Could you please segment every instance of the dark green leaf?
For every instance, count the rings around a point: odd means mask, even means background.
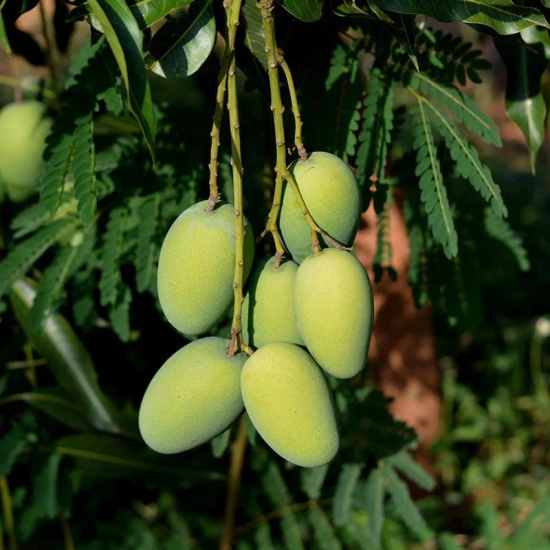
[[[130,3],[130,8],[141,29],[147,28],[159,21],[172,11],[176,9],[190,4],[193,0],[150,0],[146,1],[138,0]]]
[[[531,170],[534,174],[536,157],[543,143],[545,135],[546,104],[541,92],[541,78],[547,67],[548,63],[544,53],[544,45],[539,42],[534,42],[524,46],[495,41],[497,48],[506,67],[507,74],[506,95],[506,114],[521,130],[526,140],[529,151]],[[536,41],[536,34],[531,37]]]
[[[320,497],[323,484],[326,478],[329,466],[328,464],[314,468],[303,468],[300,472],[300,481],[301,489],[305,492],[309,499],[314,500],[318,499]]]
[[[0,403],[5,404],[18,401],[22,401],[39,409],[51,417],[65,425],[77,430],[87,431],[91,429],[91,425],[86,418],[83,407],[70,398],[70,394],[61,388],[57,386],[51,388],[43,389],[32,392],[13,394],[6,397],[0,401]]]
[[[335,532],[335,529],[322,509],[318,507],[314,507],[309,510],[309,521],[312,527],[315,539],[316,539],[319,550],[342,550],[342,545]]]
[[[80,401],[83,406],[90,421],[97,429],[117,433],[121,431],[115,419],[115,414],[112,405],[100,389],[97,383],[96,375],[90,355],[65,318],[59,314],[49,315],[38,330],[31,330],[30,323],[30,313],[36,293],[36,285],[28,279],[20,279],[12,285],[9,295],[12,306],[20,322],[36,346],[41,355],[45,358],[58,382]]]
[[[375,468],[370,473],[364,489],[365,493],[365,502],[368,519],[368,526],[374,549],[380,548],[384,514],[385,480],[384,469],[380,468]]]
[[[413,481],[420,487],[427,491],[432,491],[435,487],[436,483],[432,476],[415,461],[408,451],[403,451],[387,458],[387,463],[397,469]]]
[[[412,14],[422,14],[430,16],[442,22],[460,21],[470,24],[484,25],[494,29],[500,34],[513,34],[533,25],[539,25],[550,28],[548,23],[540,11],[536,9],[527,7],[519,7],[511,0],[448,0],[436,2],[432,0],[370,0],[383,9],[399,13]]]
[[[256,5],[255,0],[245,0],[242,5],[241,12],[243,16],[245,25],[245,36],[244,41],[248,49],[252,52],[263,68],[267,69],[268,61],[267,54],[265,51],[265,35],[262,26],[262,21],[261,12]]]
[[[122,74],[126,90],[129,109],[136,118],[148,145],[152,157],[154,160],[155,125],[153,105],[150,88],[142,58],[142,35],[136,20],[127,4],[122,0],[89,0],[90,5],[102,27]]]
[[[323,0],[282,0],[281,3],[284,8],[297,18],[305,22],[310,22],[317,21],[321,16],[323,5]]]
[[[149,46],[149,51],[145,58],[146,67],[162,77],[175,79],[188,77],[196,72],[203,64],[211,53],[215,41],[216,25],[211,0],[195,0],[188,12],[165,23],[153,37]]]
[[[88,474],[99,477],[120,478],[140,478],[188,481],[222,481],[225,477],[217,472],[205,470],[190,462],[188,468],[182,467],[187,462],[180,456],[164,455],[156,452],[139,443],[104,434],[78,434],[63,438],[55,442],[54,449],[60,454],[73,457],[79,466]]]
[[[48,458],[45,464],[34,478],[33,495],[33,504],[36,509],[38,517],[42,517],[48,519],[53,519],[57,516],[59,507],[57,485],[59,470],[62,455],[53,452]]]
[[[0,476],[5,476],[9,474],[18,455],[25,446],[27,442],[25,433],[20,427],[15,427],[0,439]]]
[[[340,526],[345,524],[348,520],[351,507],[353,494],[360,476],[364,464],[344,464],[339,476],[333,501],[332,514],[335,525]]]

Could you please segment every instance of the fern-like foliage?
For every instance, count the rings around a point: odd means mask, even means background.
[[[367,512],[369,533],[372,546],[376,549],[380,548],[382,528],[383,524],[384,514],[385,486],[386,485],[385,468],[374,468],[370,473],[364,486],[365,504],[365,508]]]
[[[530,263],[527,252],[523,245],[520,237],[516,234],[507,221],[495,215],[492,209],[486,208],[484,212],[484,226],[487,233],[490,237],[499,241],[507,247],[514,256],[521,271],[528,271],[530,268]]]
[[[132,300],[132,292],[127,286],[122,291],[118,293],[117,300],[113,307],[112,306],[109,312],[109,319],[113,330],[117,334],[121,341],[126,342],[130,340],[130,307]]]
[[[30,233],[35,231],[47,221],[47,216],[40,204],[35,203],[18,213],[10,222],[10,228],[13,232],[13,236],[15,239],[19,239]]]
[[[81,220],[84,225],[91,223],[95,212],[97,203],[96,190],[95,161],[95,150],[93,138],[94,121],[93,120],[93,112],[90,111],[83,114],[75,120],[75,127],[73,135],[73,146],[75,150],[73,159],[74,185],[75,195],[78,202],[78,210]]]
[[[121,277],[120,270],[120,263],[124,237],[125,226],[128,213],[127,209],[123,207],[119,207],[111,210],[105,233],[103,235],[103,244],[101,252],[101,275],[99,283],[100,296],[101,296],[100,302],[103,306],[108,305],[113,306],[116,304]]]
[[[369,76],[365,101],[362,128],[358,138],[359,143],[356,160],[358,184],[365,190],[369,188],[372,183],[379,185],[387,183],[385,172],[388,152],[388,145],[391,140],[391,132],[393,128],[393,81],[379,69],[374,68]]]
[[[302,489],[310,500],[317,500],[321,493],[322,488],[327,476],[329,464],[314,468],[302,469],[300,473],[300,484]]]
[[[419,97],[418,108],[413,109],[411,113],[414,125],[413,134],[414,138],[413,147],[417,152],[417,161],[416,174],[419,178],[419,184],[421,191],[421,198],[435,239],[442,245],[447,257],[452,259],[458,252],[457,235],[452,216],[446,188],[444,184],[437,151],[425,104],[427,103],[423,98]]]
[[[52,311],[54,304],[58,300],[67,281],[88,257],[95,243],[96,232],[94,225],[88,229],[76,232],[72,237],[68,245],[61,247],[52,263],[45,269],[40,282],[31,312],[30,322],[33,330],[37,330],[42,322]]]
[[[393,201],[393,195],[389,191],[383,210],[377,214],[377,246],[376,253],[373,260],[373,269],[375,278],[375,282],[379,282],[382,278],[386,270],[392,280],[396,280],[397,274],[392,267],[392,254],[393,250],[390,238],[390,211]]]
[[[320,507],[311,507],[308,512],[308,519],[313,531],[314,538],[320,550],[342,550],[342,544],[338,538],[334,527],[329,520],[325,512]]]
[[[142,292],[150,288],[152,278],[155,264],[156,254],[156,243],[154,239],[158,222],[160,198],[160,194],[153,194],[140,201],[139,210],[139,230],[136,254],[136,284],[138,292]]]
[[[2,296],[18,278],[25,274],[32,265],[50,248],[61,239],[66,238],[75,230],[75,224],[73,220],[65,218],[56,221],[48,226],[42,228],[31,236],[17,245],[0,263],[0,296]]]
[[[352,499],[364,465],[359,463],[353,464],[344,464],[339,476],[333,501],[332,514],[335,525],[340,526],[348,522],[350,512],[352,505]]]

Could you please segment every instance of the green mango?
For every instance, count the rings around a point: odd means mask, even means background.
[[[200,335],[213,328],[222,318],[232,303],[234,295],[233,287],[236,251],[234,206],[220,201],[213,212],[209,214],[205,212],[207,201],[202,201],[185,210],[174,222],[167,233],[163,242],[159,258],[157,282],[160,305],[169,322],[183,334]],[[250,271],[254,257],[255,243],[252,229],[245,217],[244,268],[244,282]]]
[[[231,357],[226,351],[231,341],[227,339],[212,336],[196,340],[186,345],[170,357],[157,372],[147,388],[141,403],[139,413],[139,428],[146,445],[160,453],[170,454],[189,450],[211,439],[228,428],[243,410],[243,402],[240,387],[240,377],[242,368],[248,356],[238,354]]]
[[[294,308],[298,329],[311,355],[325,371],[338,378],[351,378],[360,372],[366,364],[374,318],[372,285],[364,267],[354,255],[347,251],[333,248],[328,248],[315,255],[311,255],[300,265],[296,275],[293,297]]]
[[[255,351],[245,363],[241,375],[241,389],[245,407],[251,421],[260,435],[275,452],[288,461],[303,467],[316,467],[330,462],[337,453],[339,445],[339,437],[330,394],[321,369],[304,349],[294,344],[286,342],[270,342]]]
[[[273,268],[274,257],[259,260],[253,269],[249,278],[247,292],[243,303],[242,316],[242,323],[243,339],[246,344],[258,348],[272,341],[284,341],[304,345],[295,322],[292,296],[295,277],[298,268],[297,264],[289,260],[282,262],[277,269]]]
[[[308,210],[317,225],[330,237],[340,244],[346,246],[351,246],[358,230],[361,214],[361,196],[359,187],[353,172],[340,158],[330,153],[322,152],[313,152],[305,162],[296,160],[289,166],[289,170],[295,179]],[[299,264],[312,253],[311,232],[293,191],[289,184],[285,182],[279,219],[280,234],[285,248],[295,262]],[[321,246],[332,246],[320,235]]]

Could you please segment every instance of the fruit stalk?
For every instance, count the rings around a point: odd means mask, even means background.
[[[231,159],[233,182],[235,218],[235,240],[236,244],[235,265],[235,275],[233,283],[234,293],[234,309],[231,330],[231,341],[229,353],[233,355],[245,347],[242,340],[242,327],[241,318],[242,314],[244,267],[244,223],[242,178],[243,172],[241,152],[239,115],[238,109],[235,42],[236,28],[239,23],[239,17],[241,5],[241,0],[234,0],[225,4],[227,11],[227,50],[230,57],[229,67],[227,73],[228,105],[231,140]]]
[[[216,104],[213,119],[213,126],[210,134],[212,139],[210,155],[209,170],[210,177],[209,180],[209,186],[210,192],[206,211],[210,214],[214,210],[216,203],[220,199],[220,195],[217,183],[218,179],[218,174],[217,172],[219,164],[217,160],[220,142],[219,136],[220,134],[220,129],[224,111],[224,102],[227,85],[227,77],[229,66],[231,55],[230,57],[229,43],[227,42],[221,62],[220,72],[218,78],[218,86],[216,96]],[[236,30],[236,26],[234,26],[227,31],[234,34]]]
[[[280,58],[279,62],[284,72],[288,84],[291,103],[295,121],[295,146],[302,162],[307,160],[308,156],[304,145],[302,141],[302,134],[301,130],[302,126],[301,116],[298,104],[297,96],[291,71],[285,59],[281,56],[279,56]]]
[[[262,0],[256,5],[261,9],[262,25],[266,39],[266,50],[268,58],[268,73],[270,85],[271,107],[274,120],[276,148],[276,165],[275,169],[276,175],[274,195],[265,230],[262,236],[268,231],[272,234],[275,244],[277,266],[284,252],[278,229],[277,222],[281,205],[283,186],[283,180],[287,180],[295,194],[301,210],[311,230],[313,253],[320,253],[320,245],[317,235],[321,230],[314,221],[309,212],[298,187],[292,175],[287,168],[285,142],[283,114],[284,110],[280,92],[278,68],[282,58],[278,53],[275,35],[275,24],[273,14],[273,0]],[[296,134],[301,136],[301,121],[299,130],[296,126]]]

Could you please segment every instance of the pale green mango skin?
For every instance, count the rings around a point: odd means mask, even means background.
[[[274,257],[261,259],[253,269],[248,282],[248,287],[243,304],[242,315],[242,323],[243,339],[246,344],[257,348],[274,341],[283,341],[303,345],[305,345],[298,331],[295,320],[292,294],[298,265],[292,261],[288,260],[281,263],[277,270],[273,268]]]
[[[229,427],[242,411],[244,406],[240,388],[240,378],[242,367],[248,356],[240,355],[231,356],[226,353],[230,340],[217,337],[206,337],[189,343],[174,354],[162,365],[149,384],[141,403],[139,413],[139,429],[146,444],[158,453],[170,454],[182,452],[195,447],[211,439]]]
[[[241,388],[246,411],[259,434],[276,453],[293,464],[304,467],[315,467],[323,465],[331,461],[337,453],[339,446],[339,436],[329,391],[321,370],[309,354],[299,346],[286,342],[270,342],[253,353],[244,365],[241,376]]]
[[[46,145],[46,138],[51,131],[52,119],[45,116],[47,106],[36,100],[26,100],[21,102],[11,103],[3,107],[0,111],[0,179],[3,183],[9,199],[14,202],[22,202],[37,192],[40,178],[44,165],[43,155]]]
[[[221,320],[234,299],[233,283],[234,279],[236,248],[234,207],[226,203],[218,203],[211,215],[204,212],[208,201],[202,201],[185,210],[174,222],[165,236],[159,258],[157,283],[160,305],[168,321],[180,332],[191,335],[199,335],[205,333]],[[244,282],[250,271],[254,256],[255,242],[251,226],[245,218],[244,269]]]
[[[360,372],[366,364],[374,318],[372,285],[364,267],[354,255],[347,251],[327,247],[318,254],[309,256],[300,266],[296,275],[293,297],[294,307],[298,329],[311,355],[325,371],[338,378],[351,378]]]
[[[359,186],[351,169],[338,157],[330,153],[314,151],[304,163],[297,159],[288,168],[295,179],[309,212],[317,225],[329,236],[343,246],[351,246],[358,229],[361,215],[361,196]],[[312,253],[311,232],[290,185],[285,182],[279,219],[279,228],[284,247],[295,262],[299,264]],[[321,246],[332,246],[324,238],[320,237]]]

